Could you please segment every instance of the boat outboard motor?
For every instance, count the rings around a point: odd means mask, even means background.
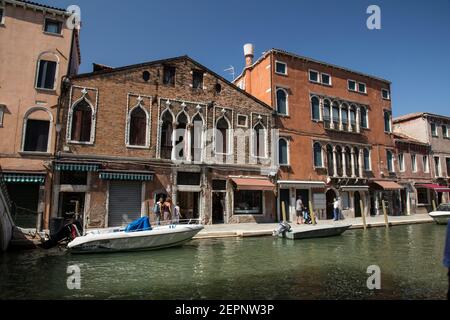
[[[74,220],[69,223],[65,224],[56,234],[50,236],[50,239],[46,241],[41,244],[41,247],[45,249],[50,249],[58,245],[61,241],[68,240],[72,240],[79,236],[82,229],[81,223],[77,220]]]
[[[277,236],[281,234],[282,234],[284,238],[285,234],[285,233],[291,231],[292,228],[291,227],[286,221],[284,221],[279,224],[278,229],[273,232],[273,236]]]

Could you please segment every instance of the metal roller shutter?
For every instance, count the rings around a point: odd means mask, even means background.
[[[108,226],[113,227],[124,226],[130,222],[141,217],[141,193],[142,183],[133,181],[110,181],[109,192],[109,205]]]

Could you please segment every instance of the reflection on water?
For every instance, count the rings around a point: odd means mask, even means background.
[[[293,241],[269,237],[238,239],[233,238],[198,240],[192,241],[182,247],[150,252],[84,255],[71,255],[57,250],[0,254],[0,299],[234,299],[444,299],[447,287],[446,270],[441,266],[446,227],[432,224],[395,227],[389,229],[349,230],[342,237]],[[371,291],[366,288],[367,277],[366,270],[369,265],[378,265],[381,269],[381,290]],[[81,290],[68,290],[66,284],[68,275],[66,271],[69,265],[78,265],[81,270]]]

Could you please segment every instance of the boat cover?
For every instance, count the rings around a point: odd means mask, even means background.
[[[144,231],[152,230],[149,219],[148,217],[142,217],[132,222],[126,227],[125,232],[129,232]]]

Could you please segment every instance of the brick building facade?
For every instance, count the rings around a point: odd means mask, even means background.
[[[205,224],[274,221],[275,201],[271,146],[272,111],[270,107],[187,56],[119,68],[112,68],[96,65],[96,72],[72,77],[70,85],[65,92],[59,122],[62,126],[58,141],[58,154],[53,166],[55,177],[51,217],[61,217],[71,211],[84,215],[87,228],[110,227],[122,225],[142,215],[149,215],[154,220],[152,209],[155,201],[161,197],[170,197],[181,209],[182,218],[200,218]]]
[[[245,45],[244,50],[246,58],[246,68],[233,82],[238,86],[272,106],[277,115],[275,126],[280,129],[280,139],[278,144],[280,165],[278,180],[278,214],[283,201],[292,219],[295,213],[295,200],[299,195],[303,201],[311,201],[319,217],[331,219],[333,198],[340,197],[344,215],[350,217],[361,215],[360,199],[367,214],[380,214],[381,200],[386,200],[389,214],[400,214],[400,191],[395,170],[395,146],[392,132],[390,90],[389,81],[276,49],[268,50],[257,61],[253,62],[253,45]]]

